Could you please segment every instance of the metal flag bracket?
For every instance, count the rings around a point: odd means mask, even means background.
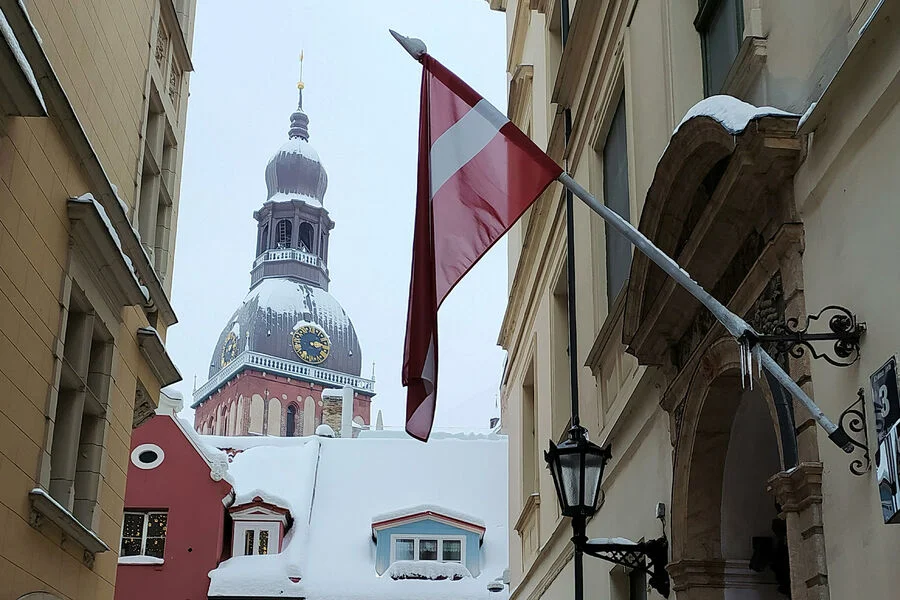
[[[855,448],[863,449],[863,458],[855,458],[850,464],[849,468],[850,472],[857,476],[862,476],[871,469],[871,461],[865,411],[865,395],[864,390],[861,386],[857,392],[857,399],[840,414],[838,421],[838,430],[843,431],[849,443]]]

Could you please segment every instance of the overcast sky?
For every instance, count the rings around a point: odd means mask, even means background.
[[[430,52],[505,112],[506,98],[504,15],[490,10],[485,0],[349,0],[337,3],[320,0],[198,0],[190,92],[172,300],[180,321],[168,331],[167,345],[185,380],[176,386],[189,399],[195,374],[198,386],[205,382],[216,339],[248,291],[249,273],[255,250],[256,224],[251,214],[266,201],[265,164],[287,137],[289,118],[297,103],[298,56],[304,50],[304,108],[310,119],[310,138],[329,174],[325,205],[336,224],[329,241],[330,292],[340,301],[355,325],[363,351],[363,376],[369,376],[376,362],[376,394],[372,415],[382,409],[386,425],[403,425],[405,394],[400,382],[408,291],[415,191],[420,68],[389,35],[388,28],[425,40]],[[442,305],[439,324],[441,361],[436,427],[486,427],[490,417],[498,414],[497,397],[505,353],[496,344],[507,293],[506,242],[501,240]]]

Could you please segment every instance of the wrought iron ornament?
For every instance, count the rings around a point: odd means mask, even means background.
[[[643,573],[647,575],[649,585],[667,599],[670,593],[670,578],[665,568],[668,561],[668,541],[666,537],[662,537],[641,542],[628,544],[596,541],[590,540],[584,543],[581,549],[584,553]]]
[[[866,329],[865,323],[858,320],[847,308],[830,304],[814,315],[808,315],[804,326],[799,328],[799,319],[793,317],[776,326],[772,334],[754,336],[756,343],[773,344],[776,353],[788,354],[799,359],[808,350],[813,359],[822,358],[833,366],[846,367],[852,365],[859,359],[860,339]],[[810,333],[809,329],[812,324],[826,317],[830,332]],[[833,342],[833,358],[827,351],[821,352],[817,351],[814,344],[820,342]]]
[[[838,431],[843,432],[845,440],[854,447],[864,450],[862,458],[857,458],[850,462],[849,471],[857,476],[862,476],[871,469],[871,460],[868,445],[868,434],[866,426],[865,407],[865,394],[863,388],[859,388],[857,393],[858,399],[842,412],[838,421]]]

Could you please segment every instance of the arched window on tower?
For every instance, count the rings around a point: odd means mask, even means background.
[[[292,228],[292,224],[290,220],[286,219],[283,219],[277,222],[276,237],[276,248],[290,248],[291,244]]]
[[[298,232],[298,246],[302,251],[311,253],[314,251],[313,246],[314,231],[312,225],[306,221],[300,224]]]
[[[258,241],[257,256],[263,253],[268,249],[269,232],[269,225],[267,224],[260,230],[260,235]]]
[[[297,409],[296,405],[290,404],[287,409],[286,416],[286,437],[293,437],[295,434],[296,427]]]

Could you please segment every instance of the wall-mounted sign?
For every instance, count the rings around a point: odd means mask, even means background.
[[[900,390],[898,385],[896,357],[892,357],[877,371],[870,378],[872,387],[878,449],[876,453],[876,472],[884,519],[884,523],[900,523],[900,424]]]
[[[880,444],[900,418],[900,386],[898,386],[897,367],[896,357],[891,357],[881,368],[872,375],[870,379],[872,387],[874,400],[876,429],[878,443]]]

